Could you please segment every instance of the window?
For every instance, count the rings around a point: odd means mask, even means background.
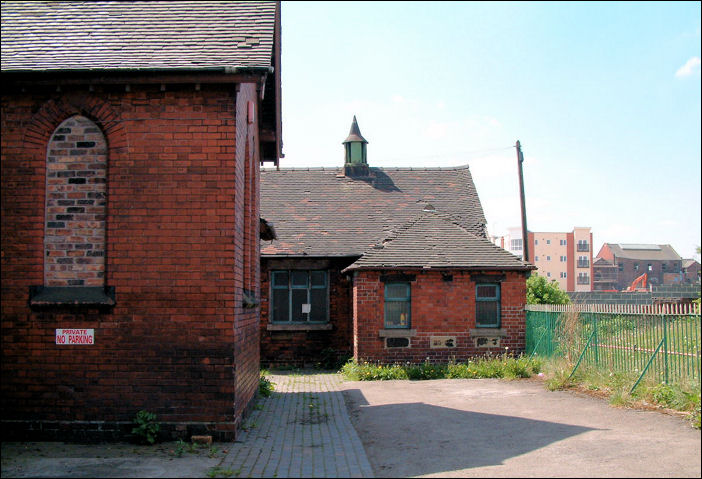
[[[500,298],[500,284],[478,284],[476,287],[476,328],[500,328],[500,313],[501,309]]]
[[[522,239],[512,239],[510,242],[510,249],[513,250],[522,250],[523,248]]]
[[[634,271],[638,271],[639,267],[639,264],[638,263],[634,263]]]
[[[653,270],[652,265],[650,262],[648,265],[648,271],[652,271]]]
[[[619,263],[618,266],[618,270],[621,271],[619,272],[624,271],[624,265],[623,263]]]
[[[535,239],[535,245],[538,245],[538,239]]]
[[[406,282],[398,282],[394,283],[386,283],[384,292],[385,302],[385,328],[403,328],[410,329],[410,323],[411,299],[410,294],[410,284]]]
[[[535,261],[539,261],[539,257],[537,256],[535,256]]]
[[[285,322],[302,323],[311,322],[320,323],[329,321],[328,306],[328,283],[326,271],[290,270],[286,271],[273,271],[271,280],[272,298],[271,318],[273,322]]]
[[[551,241],[550,243],[550,240],[546,240],[546,244],[549,245],[550,245]]]
[[[567,273],[565,272],[560,272],[560,278],[567,278]]]
[[[551,277],[551,273],[549,272],[547,272],[547,277],[551,278],[549,277]]]
[[[582,252],[588,252],[589,250],[589,245],[587,241],[585,240],[578,240],[577,247],[577,251]]]
[[[550,261],[551,259],[551,257],[550,256],[546,256],[546,261]]]
[[[563,239],[560,240],[560,245],[562,246],[566,246],[567,244],[567,240]]]
[[[582,285],[588,284],[590,283],[590,279],[588,274],[586,273],[578,273],[577,282],[577,284]]]
[[[567,257],[565,256],[560,256],[560,261],[563,262],[567,262]]]
[[[667,265],[666,263],[662,263],[662,271],[666,271],[667,269]]]

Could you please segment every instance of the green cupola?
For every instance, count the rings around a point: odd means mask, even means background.
[[[343,142],[345,149],[344,175],[348,176],[369,176],[370,172],[367,161],[367,140],[361,135],[355,115],[354,115],[349,135]]]

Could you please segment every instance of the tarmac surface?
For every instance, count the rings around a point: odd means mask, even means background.
[[[79,445],[60,443],[2,443],[2,477],[439,477],[701,477],[701,464],[700,431],[692,428],[686,420],[659,412],[613,408],[604,400],[568,391],[548,392],[540,381],[458,380],[350,382],[335,374],[314,372],[278,372],[268,376],[276,385],[272,397],[260,398],[236,442],[197,447],[173,442],[149,446],[126,444]]]

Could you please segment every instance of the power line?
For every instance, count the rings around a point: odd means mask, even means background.
[[[452,157],[468,155],[472,155],[481,154],[498,151],[502,151],[515,148],[516,146],[512,145],[507,147],[494,148],[479,150],[464,151],[443,153],[439,154],[432,155],[412,156],[406,156],[388,159],[388,161],[401,160],[405,160],[433,158]]]

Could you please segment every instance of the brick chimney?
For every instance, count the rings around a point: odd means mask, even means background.
[[[351,177],[366,177],[370,176],[370,170],[367,161],[367,150],[366,146],[368,142],[364,139],[360,132],[355,114],[353,120],[348,137],[344,140],[345,154],[344,175]]]

